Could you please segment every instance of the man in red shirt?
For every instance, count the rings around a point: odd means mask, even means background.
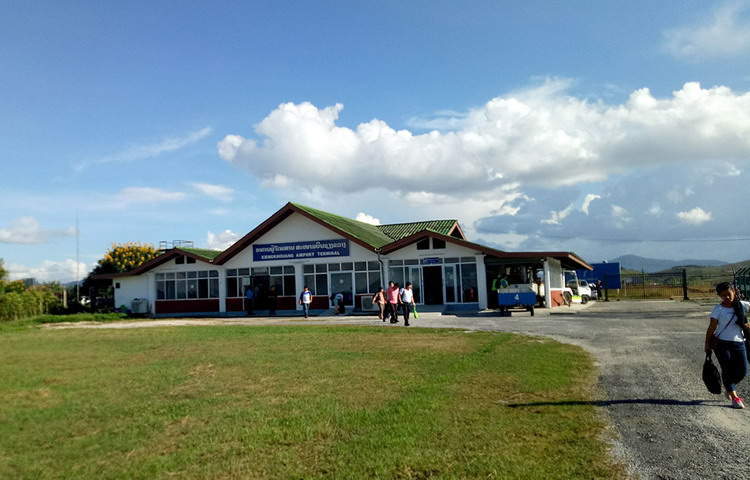
[[[388,303],[388,314],[390,317],[390,324],[398,323],[398,311],[400,299],[399,290],[399,285],[391,281],[387,290],[386,295]]]

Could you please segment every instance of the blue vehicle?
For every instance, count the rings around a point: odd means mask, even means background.
[[[501,290],[498,294],[498,302],[503,316],[510,316],[509,308],[521,308],[530,312],[530,316],[534,316],[534,308],[537,302],[536,294],[531,290],[529,286],[523,285],[512,285],[507,288]]]

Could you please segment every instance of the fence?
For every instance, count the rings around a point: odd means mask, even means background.
[[[736,278],[730,273],[725,273],[709,275],[701,274],[690,274],[686,269],[679,272],[620,274],[621,289],[606,289],[607,277],[604,281],[605,287],[605,299],[663,299],[670,298],[688,299],[715,297],[715,284],[726,281],[731,282]],[[750,268],[746,275],[737,274],[736,279],[738,287],[746,299],[750,293]]]

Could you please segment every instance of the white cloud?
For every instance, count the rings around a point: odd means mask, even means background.
[[[560,225],[565,218],[569,216],[574,209],[574,204],[570,203],[565,209],[558,211],[551,211],[549,218],[541,220],[541,223],[545,224],[556,225]]]
[[[207,232],[207,238],[206,243],[208,249],[220,250],[224,250],[236,242],[241,236],[241,235],[227,229],[222,232],[215,234],[211,231]]]
[[[186,199],[186,194],[181,192],[167,191],[162,189],[150,187],[127,187],[122,189],[114,195],[113,202],[115,206],[125,206],[133,204],[149,204],[180,201]]]
[[[553,79],[539,86],[492,99],[482,107],[467,112],[461,128],[454,131],[415,134],[407,130],[395,130],[383,121],[375,119],[352,128],[336,125],[343,107],[339,104],[320,109],[309,103],[280,105],[256,126],[259,140],[229,134],[217,145],[220,156],[235,165],[249,170],[271,187],[297,189],[321,188],[333,192],[360,192],[386,184],[395,191],[410,197],[436,195],[478,197],[510,184],[537,185],[547,188],[604,180],[610,175],[626,173],[647,166],[696,163],[718,158],[747,158],[750,154],[750,94],[737,94],[725,87],[702,88],[698,83],[687,83],[669,98],[657,99],[645,88],[633,92],[626,103],[614,105],[588,101],[566,94],[571,82]],[[378,182],[367,174],[378,165]]]
[[[134,145],[124,150],[89,161],[84,161],[80,162],[74,166],[74,171],[81,171],[93,165],[98,165],[116,163],[127,163],[156,157],[164,153],[173,152],[182,149],[203,139],[212,133],[212,127],[206,127],[199,130],[191,132],[185,135],[177,137],[167,137],[155,143],[148,144]]]
[[[589,208],[592,201],[602,198],[600,195],[594,194],[587,194],[584,199],[583,203],[581,207],[581,211],[587,215],[589,214]]]
[[[84,278],[88,272],[86,264],[82,262],[76,264],[75,260],[67,259],[61,262],[46,260],[36,267],[32,267],[11,263],[7,265],[10,279],[15,280],[27,278],[33,278],[40,282],[49,282],[53,281],[62,282],[67,282],[76,280],[76,273],[79,280]],[[78,265],[78,272],[75,266]]]
[[[194,182],[193,182],[189,184],[196,190],[202,194],[216,199],[223,202],[231,202],[233,199],[234,189],[222,185]]]
[[[655,216],[659,216],[663,213],[663,209],[662,208],[658,203],[655,202],[649,207],[648,212],[649,214]]]
[[[374,225],[379,225],[382,223],[379,219],[367,214],[363,212],[359,212],[356,216],[356,220],[361,222],[368,223]]]
[[[746,14],[748,7],[748,1],[730,1],[717,8],[705,21],[692,25],[672,29],[664,32],[664,47],[665,51],[676,57],[690,61],[698,61],[710,59],[730,58],[750,53],[750,20]]]
[[[696,207],[688,211],[681,211],[676,214],[679,219],[683,222],[687,224],[694,225],[700,225],[711,220],[712,216],[711,212],[705,212],[701,207]]]
[[[0,243],[27,244],[38,244],[45,243],[54,237],[67,236],[71,236],[75,235],[75,228],[71,227],[67,229],[43,229],[38,221],[33,217],[20,217],[10,223],[8,227],[4,228],[0,228]]]

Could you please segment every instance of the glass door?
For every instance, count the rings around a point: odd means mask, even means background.
[[[330,272],[330,291],[333,296],[341,292],[344,298],[344,304],[348,306],[353,306],[353,281],[352,283],[353,276],[352,272]]]
[[[412,283],[412,287],[414,296],[414,302],[417,304],[423,304],[422,291],[421,267],[408,267],[409,273],[408,275],[409,281]]]
[[[457,301],[456,293],[458,292],[457,284],[456,265],[444,265],[444,276],[445,298],[446,303],[452,303]]]

